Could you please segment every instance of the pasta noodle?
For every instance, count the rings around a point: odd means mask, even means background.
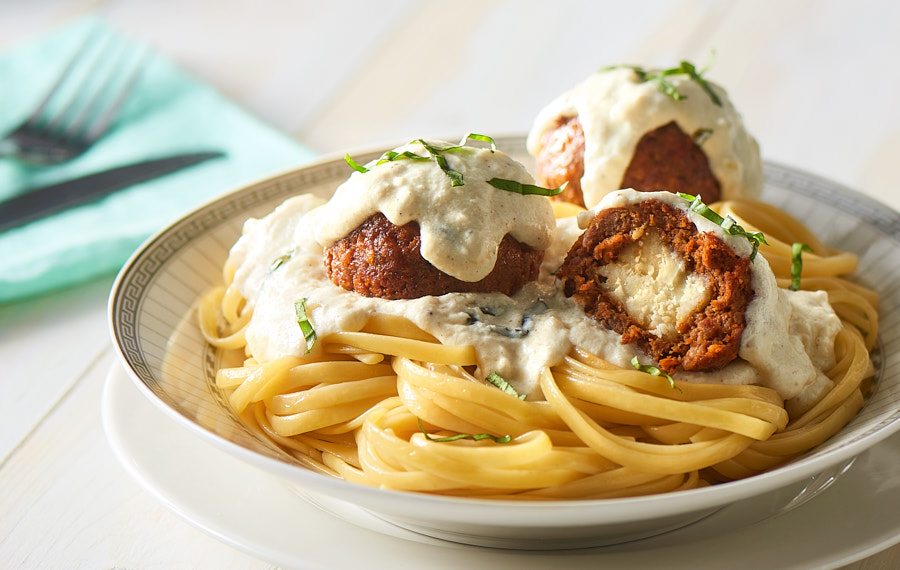
[[[706,384],[675,380],[617,366],[576,346],[563,361],[540,372],[540,397],[522,400],[472,376],[477,347],[445,345],[404,318],[375,314],[360,330],[335,333],[319,338],[323,351],[261,362],[245,351],[245,333],[252,311],[230,284],[234,268],[225,268],[225,286],[209,292],[198,305],[199,327],[207,341],[218,350],[243,354],[244,366],[218,369],[216,383],[239,418],[250,428],[310,469],[357,483],[407,491],[515,500],[608,498],[670,492],[746,477],[777,467],[816,447],[842,428],[860,410],[873,369],[870,356],[878,335],[877,295],[847,278],[856,269],[856,256],[824,246],[802,223],[775,207],[756,202],[732,201],[711,205],[750,231],[763,231],[769,244],[759,248],[783,288],[791,284],[792,243],[803,242],[813,250],[803,255],[802,289],[824,290],[843,325],[835,341],[835,365],[825,373],[835,386],[807,411],[792,416],[775,390],[756,385]]]

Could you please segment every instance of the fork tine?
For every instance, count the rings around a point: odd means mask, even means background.
[[[124,78],[120,80],[115,96],[104,108],[101,114],[93,119],[92,124],[85,133],[83,138],[87,144],[91,144],[103,135],[111,125],[122,106],[134,88],[143,71],[147,50],[142,46],[133,60]],[[118,65],[112,65],[109,78],[114,79],[114,70],[122,68]],[[99,95],[93,103],[99,103]],[[121,59],[127,59],[124,54]]]
[[[67,63],[62,72],[52,86],[45,97],[26,120],[26,124],[37,122],[55,96],[74,73],[79,66],[78,64],[89,52],[93,43],[97,31],[92,31],[81,44],[76,52]]]
[[[67,94],[62,91],[68,91],[69,96],[65,105],[57,109],[45,125],[50,132],[58,132],[57,128],[64,123],[70,126],[81,121],[90,107],[81,103],[86,96],[91,101],[95,96],[86,95],[92,92],[95,77],[94,70],[102,64],[102,57],[110,40],[108,35],[91,42],[90,48],[78,53],[81,61],[65,72],[70,76],[63,78],[69,80],[64,90],[60,84],[55,91],[61,97]],[[80,76],[75,78],[76,67]],[[71,127],[66,127],[62,130],[66,131]]]
[[[140,77],[149,48],[142,42],[134,47],[115,33],[94,28],[76,49],[47,94],[28,118],[17,128],[0,141],[0,156],[16,156],[20,161],[37,164],[52,164],[68,160],[83,153],[109,129]]]

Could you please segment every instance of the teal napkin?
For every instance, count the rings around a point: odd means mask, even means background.
[[[296,166],[313,157],[312,152],[248,114],[207,85],[183,71],[160,54],[152,52],[133,92],[120,110],[115,127],[83,156],[62,165],[46,167],[27,166],[9,158],[0,158],[0,200],[30,189],[132,162],[184,152],[219,150],[226,155],[156,179],[133,186],[102,199],[0,234],[0,303],[65,287],[93,277],[114,273],[145,238],[182,214],[212,198],[270,174]],[[0,137],[10,131],[32,112],[89,33],[111,33],[121,36],[100,18],[90,17],[76,21],[48,35],[18,46],[0,57]],[[135,41],[119,36],[119,41]]]

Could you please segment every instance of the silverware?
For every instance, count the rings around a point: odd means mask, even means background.
[[[9,199],[0,203],[0,233],[54,213],[99,199],[121,189],[177,171],[217,157],[225,156],[223,152],[202,152],[167,157],[134,163],[29,191]]]
[[[69,160],[83,153],[110,129],[118,112],[132,90],[140,74],[146,52],[143,47],[135,47],[109,33],[98,36],[92,31],[69,62],[44,99],[24,122],[0,141],[0,156],[12,156],[24,162],[42,165],[55,164]]]

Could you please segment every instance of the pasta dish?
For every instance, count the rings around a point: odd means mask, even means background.
[[[824,245],[795,215],[758,201],[751,182],[715,183],[721,194],[612,184],[617,190],[593,188],[583,171],[593,171],[590,117],[580,116],[583,162],[577,197],[570,181],[539,173],[538,180],[483,135],[470,135],[457,144],[418,139],[362,166],[347,156],[349,177],[328,202],[307,194],[290,198],[264,218],[248,220],[223,269],[223,285],[201,298],[197,317],[203,336],[221,355],[215,383],[243,424],[314,471],[362,484],[405,491],[514,500],[609,498],[669,492],[748,477],[777,467],[816,447],[841,429],[863,405],[873,371],[870,355],[878,334],[877,295],[852,280],[857,256]],[[546,123],[567,130],[577,112],[560,121],[545,117],[530,143],[533,153],[569,148],[573,131],[547,131]],[[632,183],[648,178],[631,168]]]

